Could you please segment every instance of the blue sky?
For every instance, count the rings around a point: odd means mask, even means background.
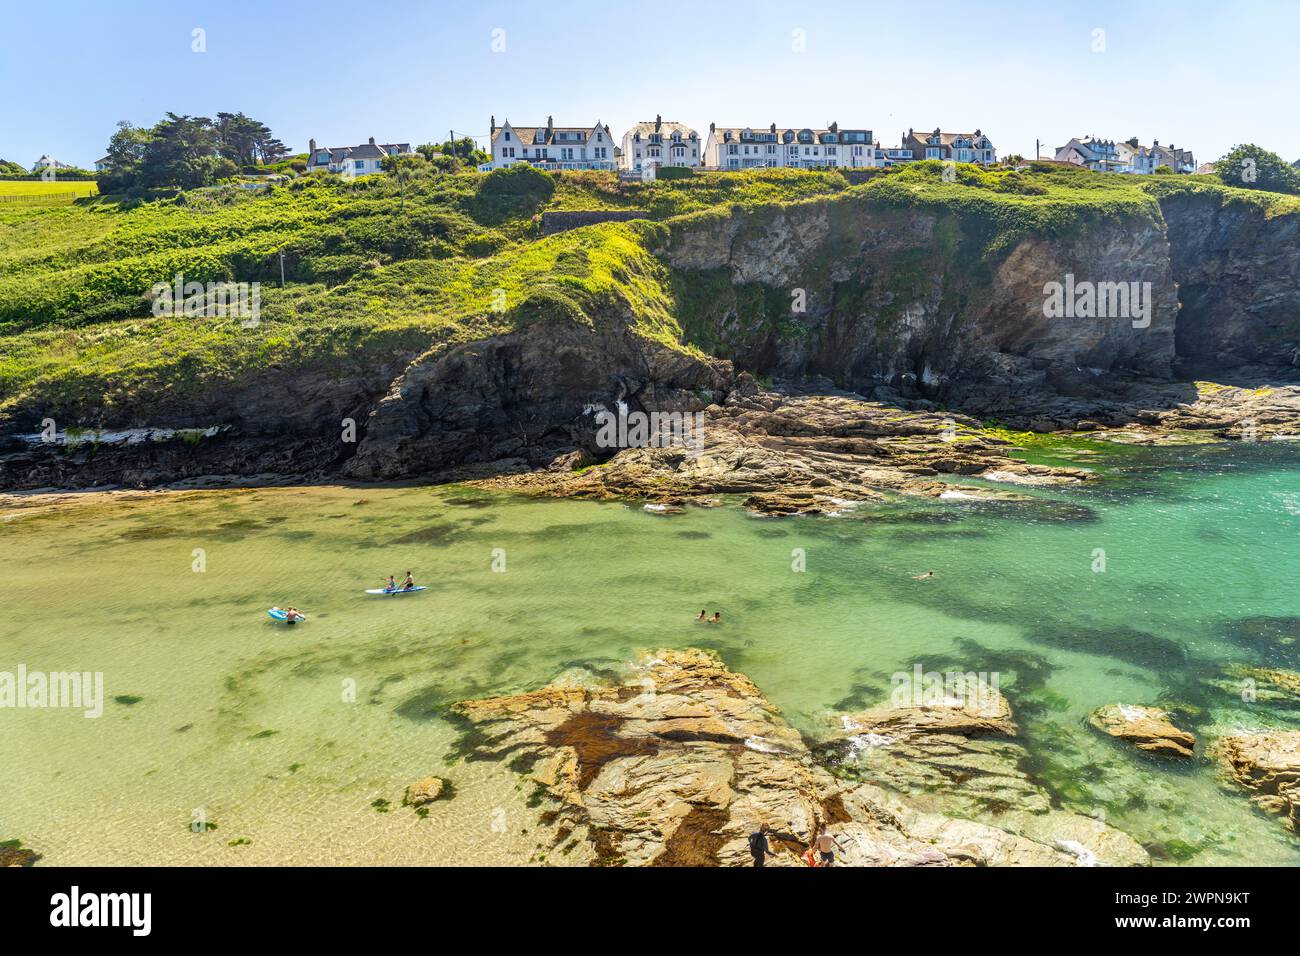
[[[1244,0],[1240,2],[999,2],[700,0],[453,2],[185,2],[60,0],[56,3],[5,4],[0,45],[0,156],[29,165],[45,152],[82,165],[100,157],[118,119],[152,125],[165,111],[209,115],[240,110],[265,122],[295,151],[305,150],[309,136],[331,146],[365,141],[441,141],[449,131],[485,136],[491,114],[518,124],[606,122],[619,138],[630,123],[661,113],[706,132],[710,120],[725,125],[865,126],[890,145],[908,128],[984,129],[1002,153],[1032,153],[1036,136],[1052,147],[1085,133],[1191,147],[1199,162],[1215,159],[1236,142],[1253,141],[1293,160],[1300,157],[1300,0]],[[191,51],[194,28],[206,31],[206,53]],[[492,52],[493,30],[504,30],[505,52]],[[1093,52],[1097,29],[1104,30],[1104,51]],[[804,51],[794,50],[795,30],[803,31]]]

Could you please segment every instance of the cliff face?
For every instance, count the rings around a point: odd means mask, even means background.
[[[688,224],[675,231],[660,253],[674,269],[687,337],[757,373],[794,377],[820,375],[859,391],[887,390],[909,396],[950,398],[974,383],[995,381],[1047,387],[1054,372],[1125,370],[1160,378],[1169,376],[1174,355],[1177,296],[1165,233],[1158,223],[1138,216],[1102,222],[1059,237],[1027,236],[998,258],[980,255],[968,221],[955,214],[871,209],[864,201],[838,201],[788,206],[774,213],[762,210]],[[1089,284],[1122,283],[1143,297],[1120,315],[1048,315],[1048,283],[1070,284],[1081,291]]]
[[[1284,367],[1300,365],[1300,214],[1269,216],[1247,201],[1225,202],[1213,194],[1182,194],[1160,200],[1168,231],[1171,264],[1181,303],[1176,335],[1176,355],[1189,374],[1220,370],[1245,364]]]
[[[357,479],[386,479],[428,474],[460,466],[493,463],[522,467],[542,466],[564,451],[577,453],[576,462],[600,453],[593,443],[596,424],[592,409],[624,402],[630,410],[698,412],[714,401],[721,402],[734,383],[731,366],[674,350],[634,333],[621,315],[611,314],[592,327],[570,322],[545,322],[508,334],[470,343],[413,363],[372,413],[356,455],[347,462],[343,473]]]

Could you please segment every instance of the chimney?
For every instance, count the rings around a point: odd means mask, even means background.
[[[493,114],[490,119],[490,136],[494,136],[496,130],[495,117]]]
[[[659,132],[662,124],[662,118],[660,114],[656,114],[655,124],[655,128],[656,132]]]
[[[314,156],[316,152],[316,142],[313,138],[309,140],[309,155]]]
[[[776,124],[773,122],[770,127],[770,133],[775,134],[777,130]]]
[[[548,134],[552,133],[554,128],[553,121],[553,116],[548,115],[547,120],[547,128]]]
[[[371,136],[368,141],[371,146],[375,145],[376,143],[375,137]]]
[[[832,133],[838,133],[838,125],[837,121],[832,121],[829,125],[828,129]]]
[[[711,122],[709,126],[710,133],[714,133],[716,130],[716,126],[715,122]]]

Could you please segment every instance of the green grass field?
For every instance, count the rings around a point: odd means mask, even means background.
[[[63,194],[72,193],[74,198],[97,195],[98,191],[97,183],[93,181],[56,180],[48,182],[44,181],[12,181],[0,180],[0,197],[12,196],[27,197],[38,199],[49,197],[63,198]]]

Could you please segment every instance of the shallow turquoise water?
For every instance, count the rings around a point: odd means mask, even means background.
[[[69,711],[1,710],[0,839],[19,838],[53,863],[526,862],[534,852],[526,789],[504,766],[444,762],[456,732],[437,715],[452,700],[535,688],[574,668],[618,670],[642,648],[707,646],[754,680],[800,729],[815,736],[832,713],[885,700],[896,670],[997,671],[1024,727],[1031,769],[1066,807],[1107,817],[1167,862],[1300,864],[1300,844],[1221,781],[1212,760],[1174,768],[1125,751],[1085,727],[1085,714],[1103,703],[1176,703],[1203,741],[1224,730],[1300,725],[1300,711],[1245,701],[1217,671],[1224,662],[1300,667],[1300,645],[1285,642],[1300,615],[1300,450],[1283,444],[1116,451],[1104,460],[1106,481],[1089,489],[1037,491],[1031,505],[950,500],[861,507],[836,518],[758,519],[733,506],[660,517],[625,504],[520,499],[463,488],[294,488],[85,499],[46,511],[11,507],[0,526],[5,573],[0,583],[0,669],[104,671],[109,702],[98,720]],[[432,772],[451,777],[458,793],[423,819],[398,806],[404,784]],[[431,591],[394,599],[360,593],[409,567]],[[294,603],[312,618],[291,630],[268,621],[266,607]],[[700,608],[723,612],[722,627],[695,624]],[[196,834],[189,825],[198,809],[219,828]],[[791,570],[799,548],[807,571]],[[1261,628],[1278,642],[1251,640]],[[191,569],[200,548],[207,568]],[[1104,548],[1105,572],[1092,570]]]

